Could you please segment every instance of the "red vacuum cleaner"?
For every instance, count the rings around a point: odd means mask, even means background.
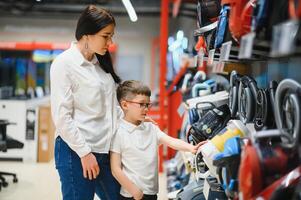
[[[230,5],[229,28],[233,38],[238,42],[243,35],[251,31],[251,25],[253,9],[255,4],[256,0],[249,0],[251,1],[245,0],[222,0],[222,6],[225,5]]]

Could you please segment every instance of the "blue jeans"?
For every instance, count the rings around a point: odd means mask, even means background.
[[[90,180],[83,177],[83,172],[80,157],[64,142],[62,138],[58,136],[55,141],[55,160],[56,168],[59,174],[61,183],[61,189],[63,197],[63,200],[94,200],[94,194],[96,193],[98,197],[102,200],[119,200],[120,186],[117,182],[112,175],[110,167],[110,163],[109,154],[103,154],[93,153],[96,158],[100,168],[100,172],[97,178],[93,180]]]

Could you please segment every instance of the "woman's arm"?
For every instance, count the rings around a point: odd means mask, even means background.
[[[207,141],[200,142],[200,143],[194,146],[182,140],[175,138],[169,136],[163,133],[159,140],[159,142],[168,146],[176,150],[191,152],[191,153],[195,154],[200,146],[207,142]]]
[[[110,158],[111,170],[113,175],[116,179],[121,185],[123,187],[132,195],[135,200],[137,199],[141,200],[143,196],[143,192],[126,176],[122,170],[121,165],[121,157],[119,153],[111,152],[110,153]]]
[[[70,148],[76,152],[81,159],[83,170],[83,176],[91,180],[96,178],[99,173],[99,167],[95,157],[91,152],[91,148],[89,146],[85,141],[85,139],[77,127],[72,117],[72,114],[74,110],[74,106],[73,93],[72,91],[73,87],[71,79],[66,69],[66,65],[63,61],[59,60],[55,60],[52,64],[50,73],[51,85],[51,108],[52,118],[56,129],[62,139],[67,143]]]
[[[72,150],[73,150],[81,157],[85,156],[91,152],[91,148],[86,144],[85,139],[77,127],[72,117],[74,110],[74,104],[73,93],[72,91],[74,87],[71,80],[71,76],[67,70],[67,66],[61,58],[60,60],[56,60],[52,63],[50,72],[51,90],[51,108],[52,118],[56,129],[59,134]]]

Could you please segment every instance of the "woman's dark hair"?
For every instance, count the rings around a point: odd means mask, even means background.
[[[85,35],[93,35],[97,33],[102,29],[111,24],[116,25],[115,20],[111,13],[108,11],[104,9],[91,5],[90,5],[85,8],[85,9],[80,16],[79,21],[78,19],[75,35],[76,39],[79,40]],[[96,54],[96,56],[99,62],[101,67],[106,73],[110,73],[114,79],[115,83],[120,83],[121,81],[120,77],[115,73],[113,66],[111,57],[109,52],[108,51],[103,55]]]

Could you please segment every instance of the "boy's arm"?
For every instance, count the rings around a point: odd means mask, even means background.
[[[122,170],[121,165],[121,159],[120,154],[115,152],[111,152],[110,154],[110,158],[111,170],[113,175],[116,179],[121,185],[123,187],[132,195],[135,200],[138,199],[142,199],[143,195],[143,192],[126,176]]]
[[[159,142],[168,146],[176,150],[185,151],[191,152],[191,153],[195,154],[200,146],[207,142],[207,141],[200,142],[200,143],[194,146],[182,140],[175,138],[169,136],[163,133],[159,140]]]

